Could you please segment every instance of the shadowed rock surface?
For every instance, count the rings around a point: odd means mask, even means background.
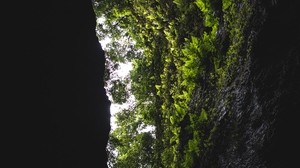
[[[209,98],[213,95],[213,100],[209,106],[211,108],[215,108],[217,112],[213,119],[207,126],[207,130],[214,130],[206,133],[210,136],[212,146],[199,158],[198,163],[195,167],[208,168],[220,168],[272,168],[295,167],[297,164],[297,154],[299,150],[299,119],[297,116],[300,111],[298,106],[300,105],[300,35],[299,18],[300,14],[298,10],[300,6],[298,1],[277,1],[276,5],[272,5],[271,1],[264,1],[265,4],[260,1],[251,1],[255,8],[254,13],[249,29],[244,32],[249,39],[254,38],[253,51],[249,56],[246,50],[249,46],[245,45],[240,59],[238,64],[233,70],[231,78],[225,87],[217,91],[213,88],[209,88],[209,84],[203,86],[196,91],[190,106],[192,108],[204,106],[203,102],[196,100],[205,100]]]
[[[20,167],[59,168],[106,168],[106,146],[110,129],[110,116],[109,109],[110,103],[106,95],[103,82],[104,64],[104,53],[98,41],[95,31],[95,17],[91,2],[85,0],[65,1],[57,0],[52,1],[13,2],[6,6],[8,10],[5,17],[7,22],[3,23],[5,38],[5,51],[7,50],[5,57],[5,77],[3,81],[5,85],[3,94],[5,98],[3,114],[7,115],[4,129],[7,134],[3,135],[5,150],[3,150],[5,156],[4,160],[8,161],[7,167]]]

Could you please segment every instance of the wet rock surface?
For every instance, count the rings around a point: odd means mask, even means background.
[[[253,51],[250,55],[244,52],[232,74],[232,78],[227,85],[220,89],[207,87],[204,85],[195,92],[193,100],[190,105],[191,109],[200,104],[198,100],[202,100],[211,99],[209,107],[215,109],[215,115],[207,127],[207,134],[211,134],[211,146],[198,161],[197,167],[248,168],[270,168],[295,167],[292,165],[297,165],[297,159],[295,155],[298,151],[299,147],[298,129],[299,125],[297,114],[300,112],[298,107],[300,103],[300,52],[300,28],[298,23],[300,14],[297,8],[300,7],[298,1],[278,1],[276,5],[256,3],[257,10],[252,19],[252,24],[245,33],[250,36],[255,34],[255,40],[253,44]]]

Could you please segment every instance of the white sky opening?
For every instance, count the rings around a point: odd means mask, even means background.
[[[130,95],[126,103],[120,104],[112,103],[110,109],[111,116],[110,121],[111,119],[111,130],[113,130],[117,128],[115,115],[125,109],[127,109],[132,105],[135,103],[135,99],[134,95]],[[114,71],[112,80],[115,79],[124,79],[128,76],[130,72],[133,68],[132,62],[129,62],[125,63],[119,63],[119,67],[118,70]],[[108,45],[111,41],[111,38],[107,37],[105,37],[104,40],[99,41],[104,51],[105,50],[107,49],[107,43]],[[155,126],[147,126],[142,129],[138,131],[141,132],[151,132],[156,129],[153,127]],[[101,17],[97,19],[97,23],[103,23],[105,22],[105,18],[103,17]],[[109,99],[113,102],[112,99],[112,97],[108,94]],[[135,42],[133,41],[132,41],[133,43]]]
[[[128,102],[121,104],[112,103],[110,108],[111,118],[110,117],[111,123],[111,129],[113,130],[117,128],[115,114],[116,116],[116,113],[120,112],[124,109],[130,108],[129,107],[130,103],[134,102],[134,98],[133,95],[130,95]],[[113,79],[119,78],[117,79],[123,79],[127,76],[128,76],[133,67],[131,62],[126,62],[128,63],[120,63],[119,66],[118,70],[117,70],[113,72],[115,75],[113,75]],[[103,40],[99,41],[104,51],[105,50],[107,49],[106,45],[110,43],[111,39],[107,37]],[[113,102],[112,99],[112,98],[108,93],[108,96],[111,102]]]

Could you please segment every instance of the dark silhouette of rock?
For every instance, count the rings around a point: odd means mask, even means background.
[[[110,103],[105,93],[103,79],[105,58],[104,53],[98,41],[95,31],[95,17],[91,2],[87,0],[55,0],[51,1],[12,2],[3,5],[8,11],[4,14],[5,18],[3,25],[4,45],[3,74],[3,105],[4,123],[3,146],[4,160],[8,162],[5,167],[19,167],[60,168],[105,168],[107,159],[106,146],[110,129],[110,114],[109,109]]]

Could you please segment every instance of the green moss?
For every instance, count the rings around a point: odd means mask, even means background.
[[[118,20],[128,33],[136,42],[136,46],[143,50],[143,59],[136,59],[135,77],[133,86],[137,86],[142,83],[143,87],[137,87],[135,93],[140,102],[147,101],[150,105],[155,106],[156,121],[152,123],[160,123],[159,127],[162,131],[162,136],[157,141],[162,144],[160,148],[155,150],[160,152],[157,162],[161,162],[166,167],[193,167],[197,158],[201,156],[205,151],[213,145],[210,141],[212,136],[217,131],[217,126],[211,126],[211,120],[217,111],[214,106],[220,95],[221,90],[234,78],[234,70],[238,63],[238,60],[242,57],[241,50],[246,44],[251,47],[251,41],[246,37],[244,32],[252,12],[252,8],[249,0],[222,0],[222,12],[216,11],[211,0],[187,0],[161,1],[151,1],[128,1],[127,8],[117,9],[113,10],[110,24]],[[219,47],[220,37],[228,35],[229,41],[228,49],[225,51],[220,51]],[[193,95],[196,89],[202,89],[202,97],[198,100],[194,100]],[[126,160],[128,154],[126,150],[123,150],[118,159]],[[148,67],[147,72],[143,71],[144,76],[140,77],[137,72],[144,69]],[[216,15],[216,13],[223,13],[223,16]],[[251,48],[249,47],[247,52],[251,53]],[[191,100],[197,101],[194,105]],[[188,130],[187,133],[180,130]],[[226,30],[223,32],[218,30]]]

